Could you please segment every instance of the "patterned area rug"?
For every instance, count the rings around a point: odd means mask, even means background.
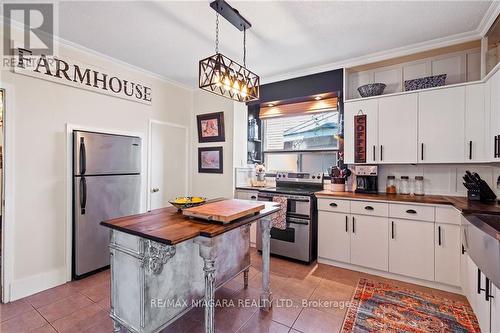
[[[469,304],[398,287],[390,284],[360,279],[357,286],[343,324],[342,333],[355,332],[416,332],[420,333],[437,332],[480,332],[477,320]]]

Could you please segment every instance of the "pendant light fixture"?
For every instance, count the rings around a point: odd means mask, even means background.
[[[247,102],[259,99],[259,91],[260,77],[246,68],[246,30],[250,28],[251,24],[232,7],[223,0],[216,0],[209,5],[216,11],[215,54],[199,61],[199,88],[203,89],[224,97],[241,102]],[[220,53],[219,52],[219,14],[241,31],[243,31],[243,66]]]

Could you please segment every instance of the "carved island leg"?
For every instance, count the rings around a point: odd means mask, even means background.
[[[216,248],[212,238],[207,240],[201,240],[198,242],[199,246],[199,252],[204,261],[203,272],[204,270],[205,284],[205,333],[214,333],[215,331],[215,292],[215,284],[216,270],[215,266]]]
[[[272,306],[272,294],[270,288],[270,239],[271,219],[267,217],[260,220],[260,224],[262,236],[262,288],[260,298],[260,304],[261,308],[268,312]]]

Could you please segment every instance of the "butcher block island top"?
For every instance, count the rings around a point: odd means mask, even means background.
[[[202,205],[185,209],[183,210],[183,214],[190,217],[200,218],[211,221],[216,221],[224,223],[231,223],[231,222],[249,215],[259,212],[266,207],[262,202],[258,202],[246,200],[228,199],[229,200],[224,200],[212,202]]]
[[[255,213],[238,218],[231,223],[221,224],[216,224],[212,222],[189,218],[185,216],[174,207],[168,207],[152,210],[145,213],[113,219],[101,222],[101,225],[123,232],[169,245],[175,245],[198,236],[202,236],[212,238],[244,225],[253,222],[278,211],[279,207],[276,203],[268,202],[259,202],[258,206],[263,207]],[[233,206],[226,213],[222,206],[219,215],[233,215],[237,214]],[[255,204],[255,201],[248,201]],[[247,205],[244,209],[248,209]]]

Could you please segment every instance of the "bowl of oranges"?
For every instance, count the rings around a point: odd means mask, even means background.
[[[206,202],[206,198],[193,196],[194,197],[178,197],[168,202],[171,204],[175,207],[180,211],[183,209],[200,205],[205,203]]]

